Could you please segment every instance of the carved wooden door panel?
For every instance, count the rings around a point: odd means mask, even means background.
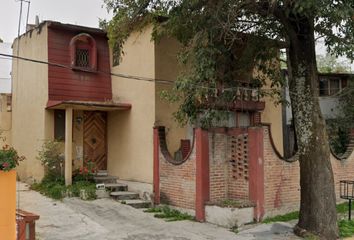
[[[107,170],[107,151],[106,132],[107,116],[106,112],[94,111],[85,111],[84,114],[84,137],[83,135],[84,159],[89,160],[95,162],[96,166],[97,166],[98,170]]]

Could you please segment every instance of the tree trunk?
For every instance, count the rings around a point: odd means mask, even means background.
[[[289,21],[290,40],[289,57],[289,88],[294,117],[295,127],[299,154],[300,168],[300,175],[301,197],[299,222],[295,230],[296,234],[302,234],[308,232],[318,235],[321,239],[333,240],[338,238],[338,233],[336,209],[336,202],[333,173],[330,160],[330,153],[325,123],[320,110],[318,98],[318,78],[315,54],[314,25],[312,19],[297,17]]]

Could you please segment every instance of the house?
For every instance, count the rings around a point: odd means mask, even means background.
[[[28,60],[14,60],[12,73],[13,79],[12,122],[12,145],[28,159],[21,163],[18,169],[20,179],[26,181],[40,181],[44,174],[44,168],[36,157],[44,141],[56,139],[62,142],[65,155],[65,184],[71,184],[72,171],[83,165],[85,160],[93,161],[101,169],[129,184],[129,188],[153,194],[155,203],[165,203],[192,211],[199,221],[215,222],[215,210],[223,201],[240,203],[236,211],[230,210],[231,218],[224,220],[230,224],[242,223],[293,210],[298,208],[300,196],[299,177],[299,166],[295,156],[290,159],[283,158],[283,106],[273,104],[272,99],[259,97],[256,90],[246,86],[239,87],[237,96],[229,105],[230,118],[226,121],[216,123],[216,128],[202,129],[197,126],[180,127],[173,119],[173,114],[177,109],[179,103],[168,103],[160,98],[161,91],[171,89],[170,81],[175,81],[182,69],[177,61],[177,54],[182,46],[174,39],[164,37],[157,42],[151,40],[152,26],[132,32],[123,45],[123,54],[118,65],[113,66],[105,32],[97,29],[50,21],[45,21],[16,39],[12,49]],[[339,179],[350,178],[351,169],[354,169],[354,160],[349,149],[344,161],[332,155],[331,160],[335,172],[336,190],[339,197]]]
[[[124,54],[119,65],[111,67],[106,34],[102,30],[50,21],[46,21],[31,29],[14,41],[13,48],[15,54],[18,50],[21,57],[48,62],[49,65],[14,59],[13,70],[13,117],[12,144],[19,152],[27,157],[26,162],[22,162],[18,170],[20,178],[26,180],[40,180],[45,172],[36,156],[44,140],[56,139],[63,141],[66,163],[66,182],[70,184],[72,170],[79,168],[86,159],[94,161],[100,169],[108,170],[110,174],[125,180],[143,183],[147,189],[152,189],[153,177],[153,126],[166,126],[167,144],[170,152],[177,153],[181,146],[181,140],[192,139],[192,127],[179,127],[171,115],[177,109],[177,105],[167,103],[160,98],[161,91],[172,87],[162,82],[147,81],[129,76],[135,76],[153,79],[161,79],[176,80],[180,70],[176,57],[181,45],[174,39],[164,38],[157,42],[151,41],[152,27],[147,27],[142,31],[133,32],[124,45]],[[235,103],[234,113],[231,117],[229,127],[254,125],[261,118],[265,121],[270,121],[276,115],[281,116],[281,109],[270,107],[259,114],[264,108],[264,102],[250,98],[249,100]],[[282,145],[280,140],[277,144]]]
[[[27,160],[20,164],[18,171],[20,178],[24,180],[31,178],[38,181],[43,177],[44,169],[40,162],[36,157],[43,141],[56,139],[63,142],[65,151],[66,167],[65,171],[67,184],[71,183],[72,170],[82,165],[85,158],[95,161],[99,169],[106,169],[108,162],[107,152],[109,139],[106,128],[109,120],[108,111],[129,111],[131,104],[113,102],[109,52],[106,33],[98,29],[88,28],[48,21],[36,26],[15,40],[13,44],[14,55],[18,52],[19,56],[33,60],[38,60],[56,64],[40,64],[32,61],[14,60],[13,69],[13,98],[12,145],[22,154],[26,155]]]

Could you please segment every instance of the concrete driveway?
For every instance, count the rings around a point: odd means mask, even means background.
[[[62,201],[55,201],[45,197],[36,192],[29,190],[27,186],[21,183],[19,186],[19,208],[28,211],[33,212],[40,215],[40,219],[36,224],[37,239],[42,240],[144,240],[227,240],[236,239],[243,240],[290,239],[299,239],[292,234],[291,225],[286,223],[262,224],[236,234],[226,229],[211,224],[188,221],[166,222],[163,220],[154,218],[152,214],[145,213],[140,210],[124,205],[109,199],[101,199],[93,201],[83,201],[77,198],[65,199]]]

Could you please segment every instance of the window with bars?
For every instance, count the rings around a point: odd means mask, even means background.
[[[86,68],[90,67],[90,54],[89,49],[83,49],[77,48],[76,51],[76,60],[75,65],[78,67]]]
[[[96,42],[94,38],[88,34],[84,33],[82,33],[73,37],[70,42],[70,49],[71,65],[74,71],[75,70],[90,71],[90,72],[98,70],[97,69],[97,51]]]

